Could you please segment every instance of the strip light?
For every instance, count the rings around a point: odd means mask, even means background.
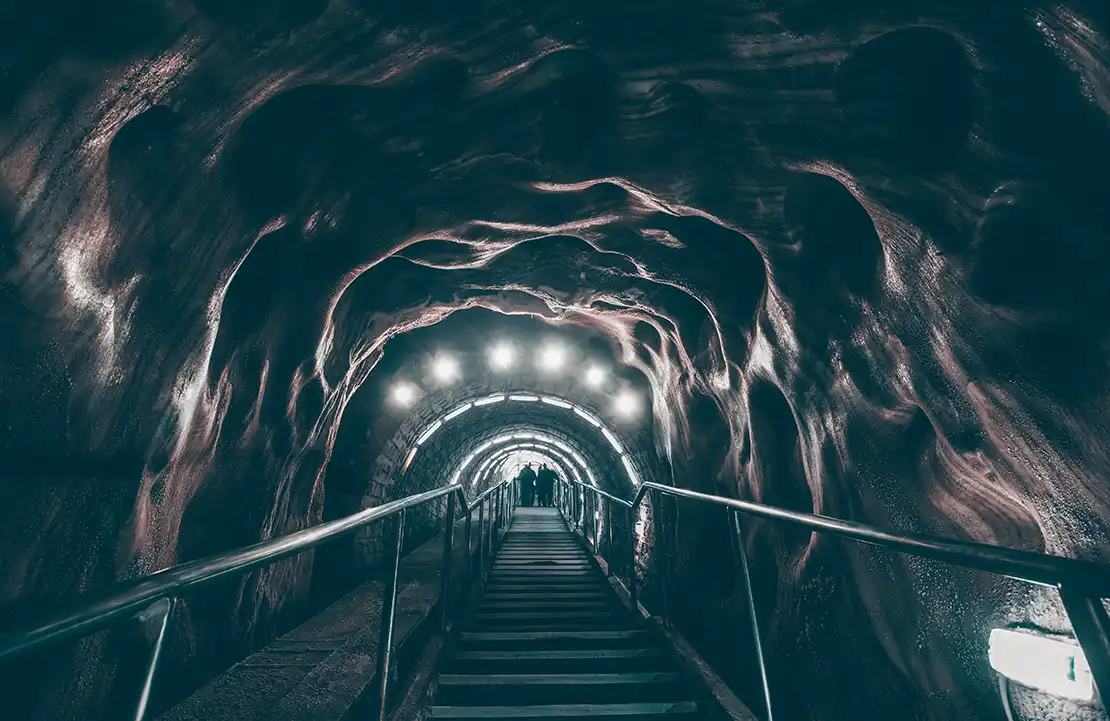
[[[1071,640],[1034,634],[1024,630],[995,628],[991,632],[989,642],[989,660],[992,668],[1000,674],[1020,684],[1055,695],[1082,701],[1091,701],[1094,695],[1094,686],[1090,668],[1081,648]]]
[[[618,454],[623,455],[624,453],[623,449],[620,443],[613,433],[606,427],[601,428],[602,433],[611,446],[616,450]]]
[[[557,407],[570,410],[593,426],[599,429],[607,441],[621,458],[632,485],[638,486],[640,481],[619,440],[598,418],[579,406],[556,396],[542,396],[524,393],[506,394],[506,393],[495,394],[466,403],[433,422],[420,436],[416,442],[416,447],[422,446],[445,422],[453,420],[471,408],[482,407],[508,400],[520,402],[541,402]],[[460,472],[465,469],[474,458],[494,445],[503,443],[514,438],[520,439],[533,437],[552,445],[571,456],[585,469],[592,485],[596,486],[593,476],[585,462],[574,450],[552,437],[539,435],[513,434],[499,437],[484,443],[474,450],[469,458],[463,462]],[[408,467],[418,449],[414,448],[410,452],[401,471],[404,472]]]
[[[443,422],[446,422],[454,419],[461,415],[467,411],[471,408],[473,404],[468,403],[452,411],[442,418]]]
[[[639,486],[640,482],[628,455],[622,455],[621,460],[633,486]]]
[[[416,445],[419,446],[428,440],[443,424],[443,420],[437,420],[430,426],[423,433],[416,441]]]
[[[603,425],[600,420],[577,406],[574,406],[573,409],[575,413],[594,426],[599,428]]]
[[[566,409],[571,409],[575,407],[572,404],[566,401],[552,397],[546,396],[541,399],[543,403]]]

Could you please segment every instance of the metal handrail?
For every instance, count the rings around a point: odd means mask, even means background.
[[[465,508],[467,555],[471,558],[471,518],[475,508],[479,509],[479,569],[485,568],[484,554],[492,554],[498,533],[518,499],[511,479],[492,485],[468,503],[463,488],[458,483],[409,496],[285,536],[172,567],[87,599],[79,599],[73,606],[23,628],[0,636],[0,661],[7,661],[46,646],[90,635],[131,617],[154,631],[154,641],[133,716],[136,721],[142,721],[147,708],[151,685],[163,645],[168,619],[178,597],[231,574],[248,572],[317,547],[329,540],[381,520],[395,519],[396,542],[382,610],[378,660],[379,698],[379,719],[387,718],[386,710],[397,596],[397,580],[404,539],[405,510],[446,497],[444,556],[441,583],[442,628],[446,628],[449,603],[449,581],[457,498]],[[467,562],[466,585],[472,582],[472,563]],[[484,514],[487,504],[490,508],[487,535]]]
[[[630,552],[627,586],[633,611],[637,608],[636,541],[632,514],[651,493],[653,508],[660,508],[663,495],[706,503],[728,509],[732,517],[731,530],[741,563],[758,666],[760,671],[768,721],[774,720],[766,665],[755,607],[741,520],[743,514],[769,520],[785,522],[893,551],[936,560],[953,565],[994,573],[1029,583],[1057,588],[1100,693],[1110,696],[1110,620],[1101,599],[1110,597],[1110,564],[1100,563],[973,542],[895,531],[821,515],[797,512],[763,504],[697,492],[645,481],[630,500],[621,499],[577,479],[559,478],[560,488],[565,484],[567,492],[559,492],[559,508],[573,515],[574,528],[578,530],[585,493],[574,493],[571,488],[578,486],[607,501],[608,556],[612,556],[612,503],[616,502],[625,509]],[[669,625],[669,580],[665,564],[663,583],[663,624]],[[593,549],[601,554],[595,518]],[[612,561],[606,558],[612,576]]]

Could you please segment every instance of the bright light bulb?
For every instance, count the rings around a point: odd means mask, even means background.
[[[496,370],[504,370],[511,367],[515,359],[515,352],[512,346],[506,343],[501,343],[491,349],[489,355],[490,364]]]
[[[441,382],[449,382],[457,378],[459,374],[459,367],[457,361],[452,357],[448,355],[441,355],[436,357],[432,368],[435,378]]]
[[[393,402],[400,406],[406,407],[411,405],[415,399],[417,394],[416,388],[412,384],[405,382],[399,382],[393,388],[391,394]]]
[[[606,375],[605,370],[595,365],[588,368],[585,373],[584,380],[587,385],[594,388],[600,387],[604,382]]]
[[[566,349],[562,346],[554,343],[548,345],[541,349],[539,357],[539,365],[543,370],[552,371],[560,370],[565,364],[567,359],[567,354]]]
[[[618,394],[614,400],[614,408],[617,414],[626,418],[634,416],[639,410],[639,398],[633,393],[629,391],[623,391]]]

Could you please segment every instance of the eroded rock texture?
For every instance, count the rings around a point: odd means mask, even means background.
[[[434,344],[499,332],[501,313],[533,314],[532,332],[556,324],[569,340],[592,338],[652,389],[655,459],[675,483],[873,523],[1067,555],[1106,559],[1110,497],[1106,440],[1110,127],[1110,15],[1104,2],[717,0],[620,2],[107,0],[95,3],[45,0],[0,8],[0,423],[1,600],[10,621],[31,618],[54,600],[295,529],[359,506],[375,463],[404,421],[381,410],[388,380]],[[984,645],[990,627],[1018,621],[1066,631],[1056,597],[1045,591],[752,523],[748,529],[777,695],[786,718],[1000,719]],[[205,592],[175,613],[163,699],[170,702],[308,611],[314,559],[306,557]],[[684,507],[679,572],[703,591],[680,599],[687,633],[756,704],[756,689],[723,521]],[[48,664],[50,683],[27,686],[26,717],[97,717],[118,701],[116,636],[96,637]],[[1014,700],[1034,717],[1092,712]],[[419,329],[423,345],[392,351]]]

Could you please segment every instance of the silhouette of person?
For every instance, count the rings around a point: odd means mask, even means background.
[[[557,478],[556,474],[545,464],[543,464],[537,476],[536,485],[536,491],[539,498],[539,505],[548,507],[553,505],[553,497],[554,485]]]
[[[535,501],[536,495],[536,486],[537,474],[528,463],[518,474],[517,479],[520,484],[521,500],[523,506],[532,506]]]

